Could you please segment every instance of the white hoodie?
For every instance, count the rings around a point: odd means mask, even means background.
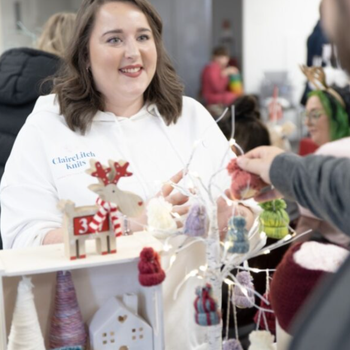
[[[71,199],[77,206],[94,204],[97,196],[86,187],[98,181],[84,172],[89,166],[89,158],[95,158],[101,162],[107,164],[108,159],[117,160],[125,159],[130,162],[129,168],[134,175],[120,180],[120,187],[138,194],[146,200],[152,197],[160,190],[163,181],[167,181],[185,166],[189,159],[196,141],[203,140],[197,147],[190,168],[199,174],[206,185],[213,173],[220,168],[223,157],[227,153],[228,143],[210,115],[202,105],[190,98],[183,97],[183,113],[175,125],[167,126],[154,105],[142,108],[138,113],[131,117],[119,117],[107,112],[98,112],[94,118],[91,128],[84,136],[69,129],[63,116],[59,114],[59,107],[53,95],[38,98],[36,106],[19,133],[7,164],[1,184],[1,200],[2,212],[1,231],[5,248],[12,248],[39,245],[48,231],[60,227],[62,216],[56,205],[60,199]],[[228,175],[224,184],[220,182],[221,188],[228,187]]]

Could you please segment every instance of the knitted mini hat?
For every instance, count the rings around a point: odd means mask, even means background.
[[[254,294],[254,286],[252,282],[253,279],[249,272],[245,271],[241,271],[235,276],[240,285],[235,285],[233,292],[232,298],[232,302],[239,308],[250,308],[254,306],[255,299]],[[242,290],[241,286],[245,288],[245,291]]]
[[[230,339],[225,341],[224,340],[222,350],[243,350],[241,343],[236,339]]]
[[[187,218],[184,225],[184,234],[194,237],[202,237],[206,236],[208,223],[208,216],[204,205],[194,204],[191,208],[190,210]]]
[[[290,229],[288,229],[290,220],[288,215],[286,211],[285,212],[286,205],[285,201],[281,199],[277,199],[272,201],[258,204],[265,210],[259,215],[260,228],[260,232],[265,232],[268,237],[276,239],[281,239],[287,235]]]
[[[139,274],[139,281],[142,286],[154,286],[159,284],[163,282],[166,276],[164,271],[162,270],[160,262],[160,258],[157,252],[154,251],[153,248],[143,248],[140,254],[140,259],[138,264]]]
[[[208,283],[204,286],[200,286],[196,288],[196,294],[197,296],[194,302],[195,312],[195,322],[199,325],[203,326],[207,326],[216,325],[220,323],[221,318],[221,314],[216,301],[213,297],[212,292],[212,286]]]
[[[231,186],[230,188],[232,196],[236,199],[246,199],[251,198],[257,195],[262,190],[268,186],[260,177],[254,174],[245,171],[240,168],[237,164],[237,158],[233,158],[227,166],[228,173],[231,177]]]
[[[291,332],[291,325],[295,316],[302,307],[310,294],[315,288],[323,276],[335,271],[347,257],[349,252],[345,249],[335,245],[329,244],[324,244],[310,241],[297,244],[293,246],[286,252],[273,277],[270,287],[270,296],[271,304],[277,319],[282,329],[289,333]]]
[[[266,331],[254,331],[249,334],[250,345],[248,349],[249,350],[274,350],[275,348],[273,342],[274,344],[274,337],[270,332]]]

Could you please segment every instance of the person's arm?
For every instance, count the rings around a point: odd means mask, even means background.
[[[350,211],[349,207],[350,197],[350,160],[347,158],[338,158],[312,155],[306,157],[302,157],[292,154],[283,153],[283,151],[275,147],[260,147],[249,152],[238,160],[238,164],[242,169],[258,175],[267,183],[275,185],[275,189],[256,198],[259,200],[269,200],[277,197],[281,194],[296,200],[303,206],[311,210],[315,215],[333,223],[336,226],[344,233],[350,234]]]
[[[283,154],[278,156],[273,160],[270,171],[271,182],[279,192],[286,196],[294,198],[303,206],[311,210],[314,214],[331,222],[344,232],[350,234],[350,161],[346,158],[337,158],[311,155],[303,158],[290,154]]]

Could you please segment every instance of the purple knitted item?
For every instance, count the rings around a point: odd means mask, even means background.
[[[55,302],[53,314],[51,321],[51,328],[49,338],[49,344],[51,349],[79,346],[85,347],[87,342],[87,333],[79,307],[71,274],[69,271],[59,271],[57,274],[57,278]]]
[[[254,306],[254,303],[255,299],[253,289],[254,291],[254,286],[252,282],[252,278],[248,271],[241,271],[236,276],[237,280],[240,284],[241,285],[246,288],[246,296],[243,292],[240,287],[241,286],[236,285],[235,286],[233,291],[232,302],[239,308],[250,308]]]
[[[222,350],[243,350],[242,346],[238,340],[236,339],[230,339],[228,340],[223,342],[223,346]]]
[[[198,204],[194,204],[191,208],[190,210],[184,226],[184,234],[194,237],[202,237],[206,236],[207,232],[207,228],[208,218],[206,210],[204,206]]]

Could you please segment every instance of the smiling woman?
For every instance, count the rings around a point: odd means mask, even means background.
[[[226,139],[207,110],[193,99],[181,95],[183,90],[172,64],[165,51],[162,40],[162,22],[154,8],[145,0],[83,0],[77,15],[73,38],[66,53],[64,68],[54,82],[53,94],[39,98],[33,111],[19,134],[6,167],[0,190],[2,209],[1,228],[5,249],[63,242],[62,214],[56,206],[60,200],[71,200],[78,206],[94,205],[99,197],[88,188],[94,181],[86,172],[93,157],[103,164],[108,164],[108,160],[127,160],[130,164],[130,171],[135,175],[123,178],[120,185],[121,190],[136,193],[146,205],[153,197],[161,196],[172,205],[172,214],[179,219],[178,226],[185,218],[189,209],[189,197],[175,191],[169,183],[175,184],[181,181],[190,158],[189,171],[197,175],[203,183],[212,185],[218,191],[212,194],[212,200],[217,200],[219,229],[223,234],[234,209],[245,215],[248,230],[251,226],[254,216],[250,209],[242,205],[230,206],[221,197],[230,184],[230,176],[224,171],[218,171],[234,156]],[[164,299],[166,349],[196,349],[205,347],[205,329],[200,329],[196,326],[191,308],[182,306],[192,299],[197,280],[193,279],[179,292],[177,301],[173,300],[174,287],[180,283],[190,270],[197,270],[206,263],[205,248],[198,243],[184,251],[174,264],[163,287]],[[142,230],[147,222],[146,210],[140,216],[128,218],[131,230]],[[197,192],[208,204],[209,200],[206,191],[201,188]]]

